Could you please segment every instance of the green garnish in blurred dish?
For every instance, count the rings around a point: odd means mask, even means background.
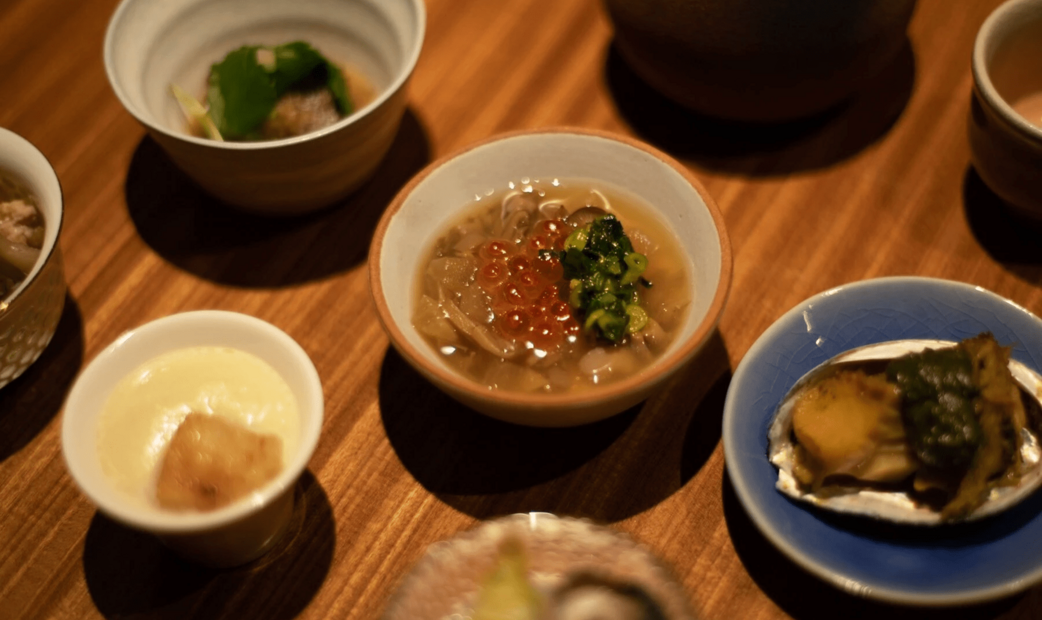
[[[541,596],[528,579],[527,570],[527,560],[521,541],[511,537],[504,540],[500,546],[496,565],[485,579],[479,592],[473,615],[473,620],[538,620],[543,607],[543,601]]]
[[[563,248],[557,255],[564,268],[564,277],[569,280],[569,303],[582,316],[584,330],[594,330],[600,336],[617,344],[627,335],[641,331],[648,324],[648,314],[642,306],[638,285],[648,289],[652,284],[642,276],[647,267],[647,257],[635,251],[620,222],[614,215],[607,214],[576,230],[565,240]]]
[[[238,140],[259,138],[259,128],[272,114],[280,98],[300,85],[323,86],[331,93],[336,110],[343,117],[353,112],[353,104],[348,92],[345,78],[341,70],[306,42],[296,41],[272,47],[250,45],[231,51],[221,62],[211,65],[205,107],[174,84],[172,90],[190,122],[198,122],[206,136],[216,140],[227,139]]]

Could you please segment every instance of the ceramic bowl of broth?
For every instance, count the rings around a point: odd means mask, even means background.
[[[63,198],[58,178],[45,156],[27,140],[8,130],[0,128],[0,300],[0,387],[4,386],[22,374],[42,353],[53,337],[64,307],[66,287],[60,248],[58,242],[63,219]]]
[[[972,58],[974,85],[969,118],[969,136],[973,166],[986,184],[1018,213],[1036,221],[1042,221],[1042,84],[1042,0],[1012,0],[1003,4],[988,17],[978,32]]]
[[[697,180],[680,164],[653,148],[628,138],[578,128],[511,133],[481,142],[431,164],[402,189],[386,211],[375,232],[369,258],[371,292],[381,320],[395,349],[426,378],[465,406],[505,421],[532,426],[574,426],[609,417],[643,401],[695,356],[715,328],[728,295],[731,278],[731,250],[720,212]],[[629,242],[624,255],[590,254],[618,223]],[[607,272],[579,277],[562,254],[569,247],[596,259],[587,266],[604,266]],[[604,247],[624,247],[619,240]],[[588,236],[581,248],[575,241]]]
[[[287,333],[256,317],[225,311],[194,311],[167,316],[125,332],[99,354],[83,369],[66,398],[61,429],[62,452],[70,475],[82,492],[107,516],[127,526],[156,535],[170,549],[189,560],[209,566],[226,567],[244,564],[270,551],[286,530],[294,510],[296,484],[317,446],[324,416],[324,399],[319,375],[305,351]]]
[[[423,0],[168,0],[162,2],[123,0],[110,20],[104,43],[104,59],[109,82],[123,106],[137,119],[177,166],[209,193],[230,204],[252,212],[274,215],[298,214],[327,206],[350,194],[374,174],[393,141],[406,106],[406,86],[417,61],[424,36],[426,15]],[[304,41],[344,75],[349,108],[304,95],[284,113],[281,109],[291,91],[279,91],[279,107],[268,116],[286,121],[239,134],[222,141],[209,138],[200,125],[190,122],[173,92],[175,86],[213,114],[219,114],[210,103],[211,67],[224,61],[228,54],[245,46],[282,46]],[[232,110],[235,88],[252,93],[250,102],[235,106],[236,110],[250,110],[256,87],[234,86],[243,75],[257,77],[236,67],[223,71],[221,109]],[[258,64],[281,63],[281,52],[259,52],[250,70],[255,70]],[[328,96],[326,87],[313,89],[316,95]]]

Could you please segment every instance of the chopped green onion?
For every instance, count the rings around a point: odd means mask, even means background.
[[[625,311],[629,318],[629,322],[625,331],[631,334],[641,331],[647,325],[649,318],[646,311],[641,306],[630,304],[625,307]]]
[[[567,237],[563,245],[563,248],[565,252],[571,249],[580,250],[584,249],[587,243],[589,233],[584,227],[576,230]]]
[[[627,266],[626,272],[623,276],[621,282],[624,285],[631,284],[637,281],[647,268],[647,258],[642,254],[635,252],[630,252],[624,257],[624,261]]]
[[[592,328],[597,322],[601,317],[605,315],[607,311],[603,309],[599,309],[593,311],[588,314],[584,323],[584,329],[588,330]]]
[[[626,332],[626,328],[628,320],[626,316],[621,316],[607,312],[597,318],[597,326],[605,337],[615,342],[619,342],[623,337]]]
[[[584,330],[597,329],[597,336],[616,343],[622,342],[627,333],[634,333],[644,328],[649,320],[646,311],[642,308],[638,285],[649,286],[649,282],[642,276],[648,265],[647,258],[634,250],[619,221],[614,215],[608,214],[571,233],[563,244],[564,249],[556,254],[564,269],[564,275],[569,281],[569,303],[583,318]]]
[[[581,280],[577,279],[572,279],[569,283],[569,303],[571,307],[577,309],[581,307],[581,298],[584,288]]]

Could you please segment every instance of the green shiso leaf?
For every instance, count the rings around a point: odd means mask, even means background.
[[[256,129],[268,116],[274,108],[278,95],[270,75],[257,61],[257,46],[244,46],[228,54],[223,61],[212,66],[209,81],[208,100],[210,114],[222,136],[234,138],[245,137]]]
[[[231,52],[219,63],[213,65],[210,72],[207,99],[209,115],[220,134],[228,138],[239,139],[252,137],[274,110],[279,98],[299,84],[312,82],[317,86],[324,85],[330,90],[339,113],[344,117],[354,110],[342,72],[305,41],[295,41],[273,47],[245,46]]]
[[[327,61],[326,63],[327,77],[327,86],[332,94],[338,110],[342,116],[346,116],[350,114],[354,111],[354,104],[350,97],[345,78],[339,68]]]
[[[308,77],[319,67],[327,64],[322,55],[307,43],[301,40],[273,47],[275,66],[272,76],[277,94],[281,97],[291,86]]]

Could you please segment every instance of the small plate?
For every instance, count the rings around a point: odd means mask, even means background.
[[[852,595],[906,604],[951,605],[983,601],[1008,596],[1042,581],[1042,493],[1037,493],[1007,512],[978,522],[935,527],[902,526],[856,517],[838,515],[794,502],[775,490],[777,471],[767,458],[767,429],[781,399],[802,375],[826,360],[853,348],[889,340],[930,338],[958,341],[990,330],[1002,345],[1012,345],[1012,357],[1038,372],[1042,367],[1042,321],[1023,307],[979,287],[945,280],[913,277],[895,277],[863,281],[829,290],[802,302],[771,325],[752,346],[734,373],[724,408],[723,437],[727,469],[739,500],[759,530],[795,563]]]
[[[451,618],[469,618],[482,583],[495,568],[498,549],[507,538],[515,538],[525,550],[528,577],[536,589],[545,593],[562,585],[570,574],[583,573],[594,574],[606,580],[635,585],[659,605],[664,617],[671,620],[692,620],[696,617],[690,609],[686,593],[670,571],[648,548],[621,532],[586,520],[534,512],[512,515],[485,522],[448,540],[435,543],[402,580],[383,615],[383,620],[429,620]]]

